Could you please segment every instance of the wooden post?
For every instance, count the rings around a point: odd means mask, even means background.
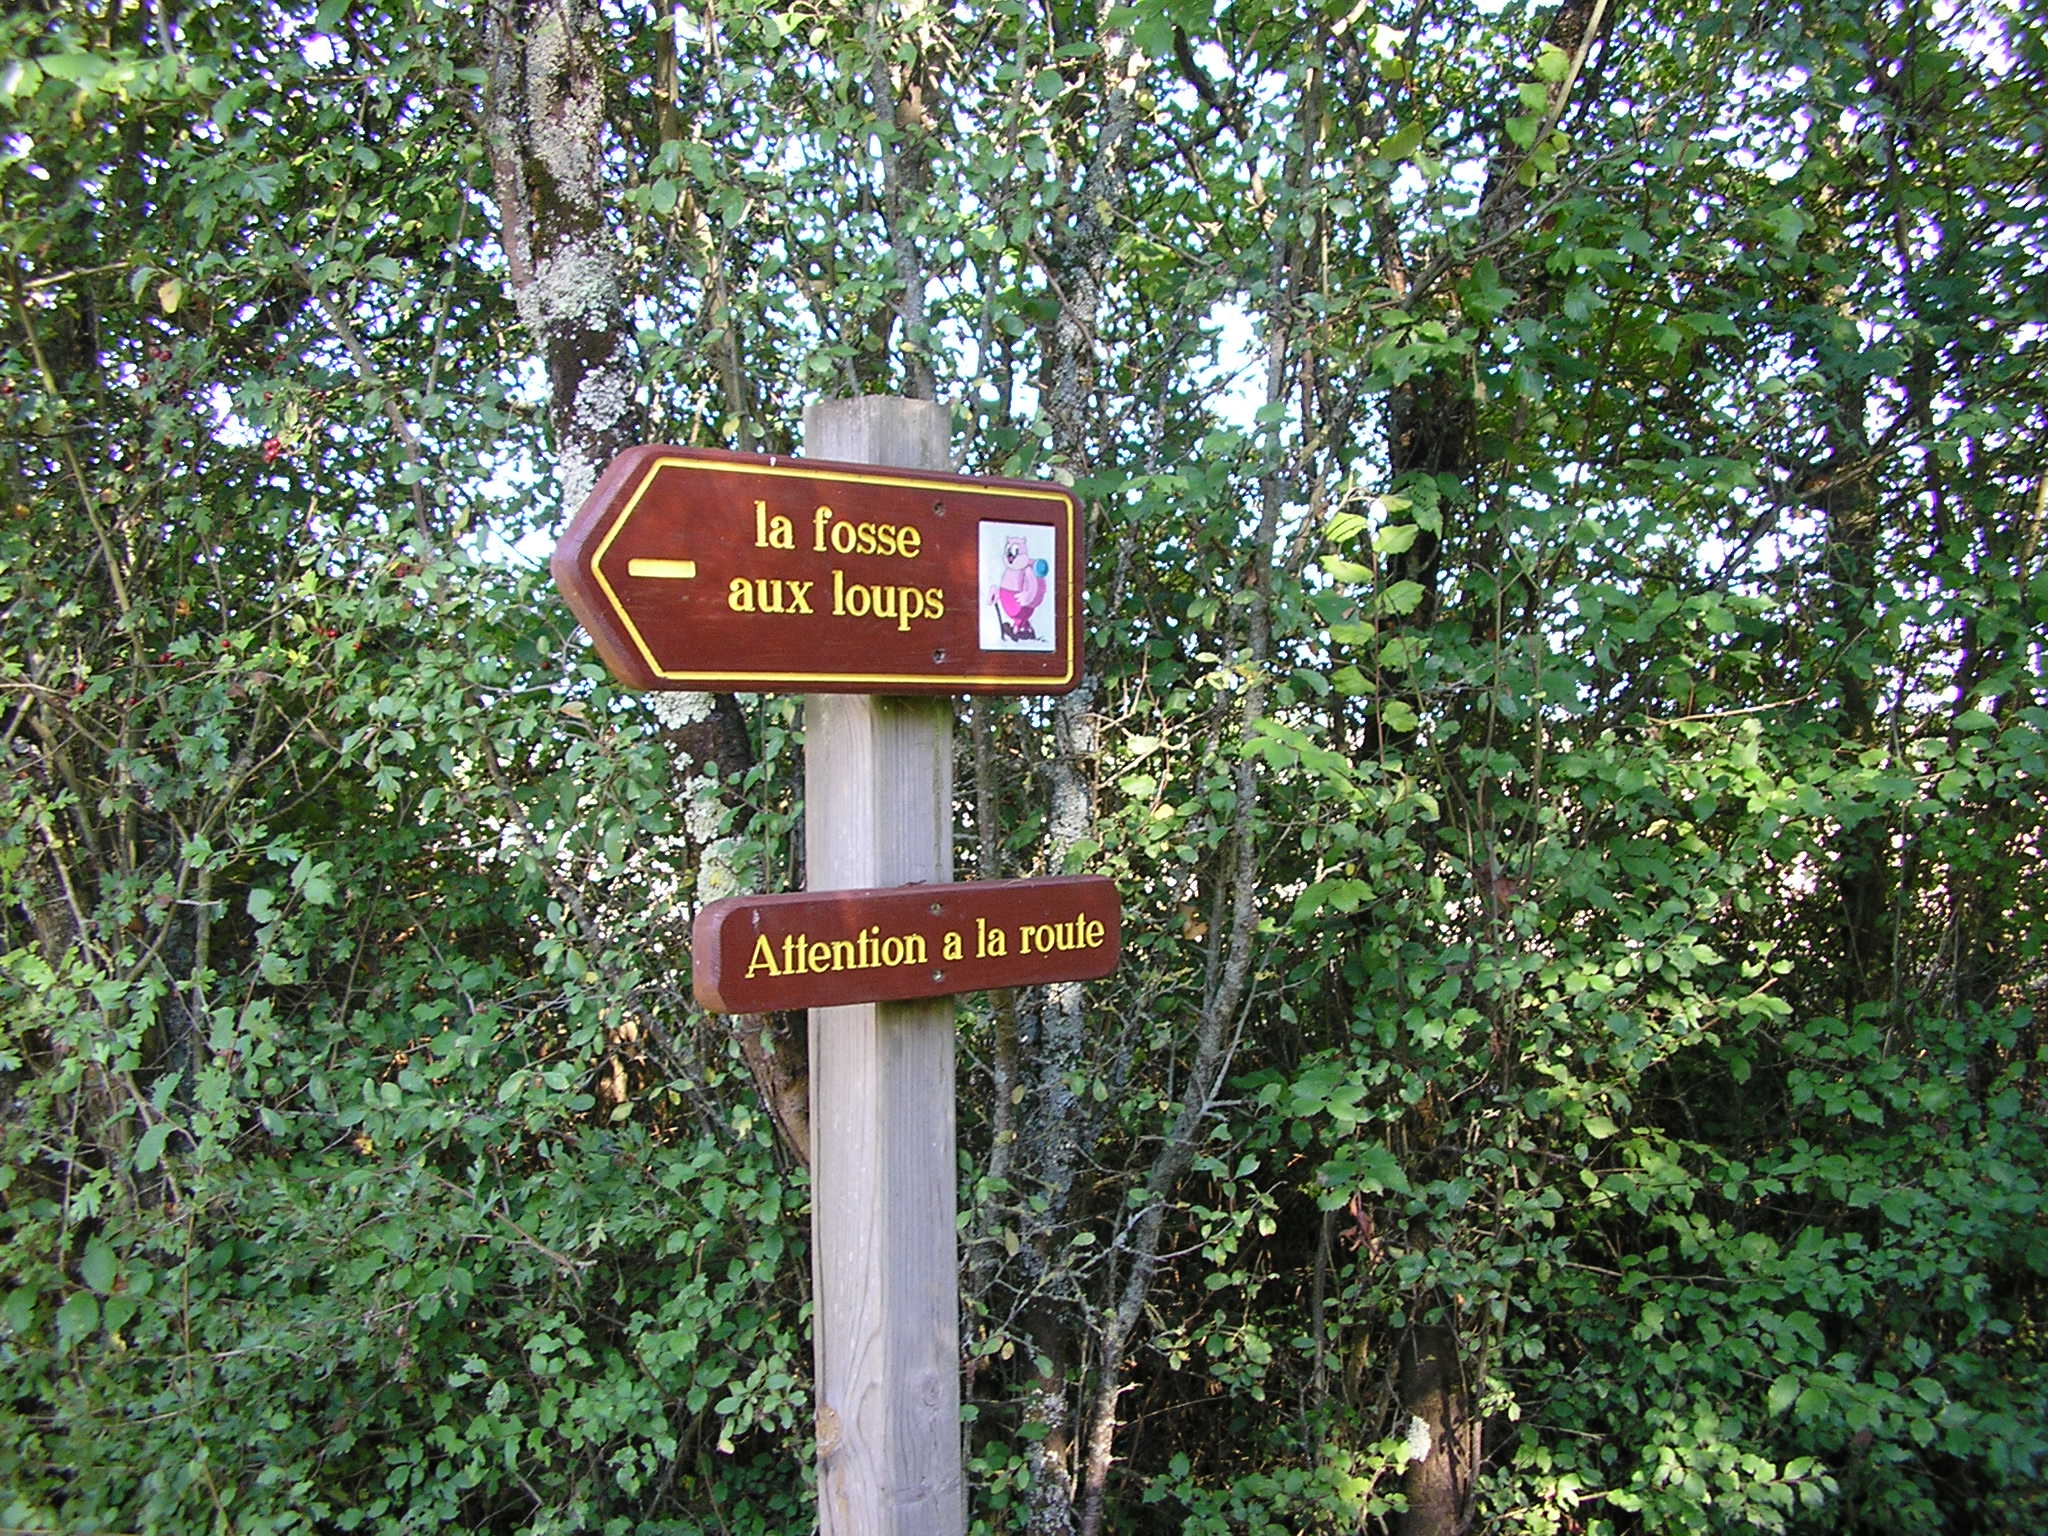
[[[810,1017],[814,1315],[820,1529],[824,1536],[962,1536],[967,1522],[960,1451],[954,1082],[954,1002],[949,998],[812,1009]],[[814,892],[952,879],[952,700],[814,694],[806,697],[806,886]],[[949,412],[934,402],[869,398],[815,403],[804,413],[804,447],[810,457],[919,469],[950,469]]]

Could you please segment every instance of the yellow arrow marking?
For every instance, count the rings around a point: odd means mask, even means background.
[[[697,573],[696,562],[687,560],[650,558],[634,558],[629,560],[627,574],[632,577],[687,580],[696,578]]]

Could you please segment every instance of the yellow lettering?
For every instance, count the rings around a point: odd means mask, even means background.
[[[942,619],[945,613],[944,590],[937,587],[919,589],[906,586],[846,582],[843,570],[833,570],[831,612],[834,617],[874,618],[893,621],[898,632],[906,632],[913,622]]]
[[[728,608],[737,613],[808,615],[813,612],[808,598],[815,582],[767,578],[735,577],[728,586]]]
[[[917,559],[922,549],[922,532],[914,526],[887,523],[847,522],[840,520],[828,505],[819,505],[813,513],[813,549],[815,553],[833,552],[840,555]]]
[[[789,550],[794,550],[793,527],[788,517],[779,514],[769,517],[764,500],[757,499],[755,503],[756,523],[756,547]]]
[[[1019,928],[1020,952],[1046,954],[1061,951],[1093,949],[1101,944],[1106,934],[1105,926],[1099,921],[1078,913],[1072,918],[1059,923],[1028,925]]]
[[[883,934],[879,925],[870,925],[851,938],[815,939],[803,933],[783,934],[778,944],[765,935],[757,935],[744,973],[747,980],[765,976],[770,978],[921,966],[929,964],[929,942],[923,933]],[[978,941],[983,954],[1003,955],[1005,939],[1000,930],[987,930],[985,920],[976,919],[984,933]],[[945,934],[944,958],[950,962],[964,958],[964,938],[958,930]]]

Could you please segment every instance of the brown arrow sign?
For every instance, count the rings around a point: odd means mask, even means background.
[[[566,531],[550,562],[557,584],[614,675],[633,688],[775,692],[1058,694],[1076,687],[1080,672],[1082,525],[1075,497],[1058,485],[661,446],[631,448],[611,464]]]
[[[734,897],[708,904],[699,912],[692,929],[693,990],[701,1005],[715,1012],[756,1013],[941,996],[970,991],[1103,977],[1115,968],[1120,942],[1120,901],[1113,881],[1095,875],[1019,880],[915,885],[883,889]]]

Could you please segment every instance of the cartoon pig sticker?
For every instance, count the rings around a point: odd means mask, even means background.
[[[997,608],[999,626],[1004,639],[1012,642],[1036,640],[1038,636],[1032,625],[1032,616],[1044,599],[1049,566],[1045,560],[1031,558],[1024,538],[1011,536],[1003,544],[1001,573],[990,593],[990,602]]]

